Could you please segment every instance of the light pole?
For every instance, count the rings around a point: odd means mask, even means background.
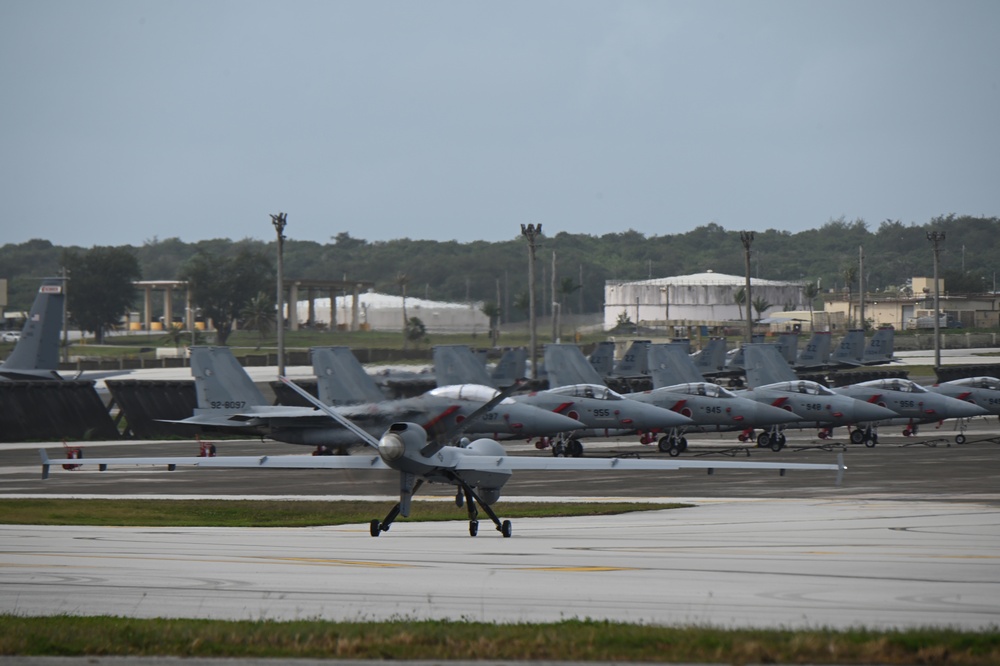
[[[939,304],[940,292],[938,276],[939,254],[939,244],[945,240],[945,232],[932,231],[927,233],[927,239],[933,243],[933,269],[934,291],[934,339],[935,361],[935,369],[940,368],[940,311]]]
[[[535,239],[542,234],[542,224],[526,224],[521,223],[521,233],[528,240],[529,262],[529,300],[530,354],[532,379],[537,379],[536,328],[535,303]]]
[[[277,314],[278,376],[285,376],[284,347],[284,298],[283,275],[283,245],[285,237],[283,232],[287,222],[287,216],[284,212],[270,216],[277,233]]]
[[[745,250],[745,293],[746,315],[747,319],[746,326],[745,342],[748,344],[752,342],[752,308],[750,266],[751,245],[754,239],[754,232],[750,231],[740,231],[740,238]]]

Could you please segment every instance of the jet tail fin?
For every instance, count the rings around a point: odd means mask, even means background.
[[[835,364],[840,364],[852,366],[860,365],[865,344],[864,335],[864,331],[860,329],[855,329],[847,332],[838,347],[830,357],[830,361]]]
[[[494,371],[491,375],[492,380],[491,384],[498,387],[504,387],[509,386],[517,382],[526,375],[525,371],[527,358],[527,350],[523,347],[516,347],[505,351],[498,362]]]
[[[649,346],[647,353],[653,387],[658,388],[679,384],[703,382],[704,379],[694,362],[681,345],[667,344],[654,344]]]
[[[544,350],[544,360],[550,387],[557,387],[578,384],[604,384],[604,380],[575,344],[547,344]]]
[[[796,365],[797,367],[805,369],[810,368],[818,368],[826,365],[829,360],[831,345],[831,336],[829,332],[814,332],[810,339],[798,355]]]
[[[894,335],[895,331],[893,327],[879,328],[874,334],[864,351],[861,362],[865,365],[873,365],[883,363],[888,363],[893,360],[894,344]]]
[[[615,343],[610,341],[603,341],[598,342],[594,350],[587,359],[595,372],[602,377],[610,376],[614,370],[614,355]],[[564,352],[556,352],[561,354]]]
[[[465,384],[476,384],[488,386],[493,386],[493,381],[485,367],[467,345],[438,345],[433,348],[434,369],[435,377],[438,386],[443,386]]]
[[[21,337],[8,357],[0,366],[0,374],[11,378],[38,379],[61,379],[57,372],[59,357],[59,338],[62,330],[65,293],[63,278],[44,278],[40,287],[21,333]]]
[[[266,406],[267,401],[245,370],[237,361],[228,347],[216,347],[196,346],[191,348],[191,370],[195,380],[197,403],[200,409],[219,409],[218,405],[232,404],[235,410],[253,406]]]
[[[615,366],[614,373],[619,376],[624,377],[633,377],[637,376],[648,375],[649,371],[648,356],[647,350],[652,341],[649,340],[637,340],[632,342],[617,365]]]
[[[788,364],[776,345],[766,343],[762,344],[757,343],[743,346],[744,353],[747,383],[751,388],[784,381],[794,381],[797,377],[794,371]]]
[[[314,347],[310,351],[314,372],[317,378],[317,389],[320,400],[329,405],[343,405],[384,401],[385,396],[348,347],[344,346]]]

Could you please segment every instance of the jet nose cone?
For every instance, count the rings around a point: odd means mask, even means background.
[[[749,401],[755,408],[754,423],[760,425],[774,425],[798,422],[802,420],[801,417],[788,410],[770,405]]]
[[[628,417],[632,419],[631,427],[641,430],[688,425],[695,423],[689,417],[665,408],[654,405],[633,401],[628,407],[628,414],[623,410],[623,417]]]
[[[537,409],[537,414],[534,413],[524,421],[525,429],[542,434],[552,434],[587,428],[585,424],[577,420],[561,414],[540,409]]]
[[[988,415],[989,411],[982,407],[966,401],[953,398],[946,398],[947,404],[943,411],[947,412],[945,418],[967,418],[975,416]]]
[[[854,400],[853,411],[853,416],[854,422],[864,423],[889,420],[890,419],[896,418],[900,415],[885,407],[879,405],[858,400]]]

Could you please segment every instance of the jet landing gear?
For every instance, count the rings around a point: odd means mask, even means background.
[[[864,443],[866,447],[872,448],[877,444],[878,438],[877,430],[869,426],[866,428],[857,428],[852,431],[850,435],[851,443],[858,444]]]
[[[583,444],[577,439],[573,438],[565,441],[557,441],[552,445],[553,457],[572,457],[577,458],[583,456]]]
[[[662,437],[658,443],[658,449],[662,452],[667,453],[672,457],[676,457],[681,453],[687,450],[688,443],[685,437],[675,434]]]
[[[757,437],[757,446],[760,448],[769,447],[772,451],[777,452],[784,448],[786,441],[786,436],[782,433],[775,430],[770,432],[762,432]]]

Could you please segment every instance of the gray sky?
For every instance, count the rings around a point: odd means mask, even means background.
[[[288,238],[325,242],[342,230],[362,239],[502,240],[517,237],[520,222],[543,223],[544,232],[673,234],[715,221],[728,229],[809,229],[836,218],[865,219],[873,230],[886,218],[919,223],[947,214],[1000,215],[1000,2],[902,0],[623,2],[566,1],[194,2],[3,0],[0,4],[0,197],[5,213],[0,244],[43,238],[61,244],[137,245],[151,239],[274,238],[269,213],[288,213]]]

